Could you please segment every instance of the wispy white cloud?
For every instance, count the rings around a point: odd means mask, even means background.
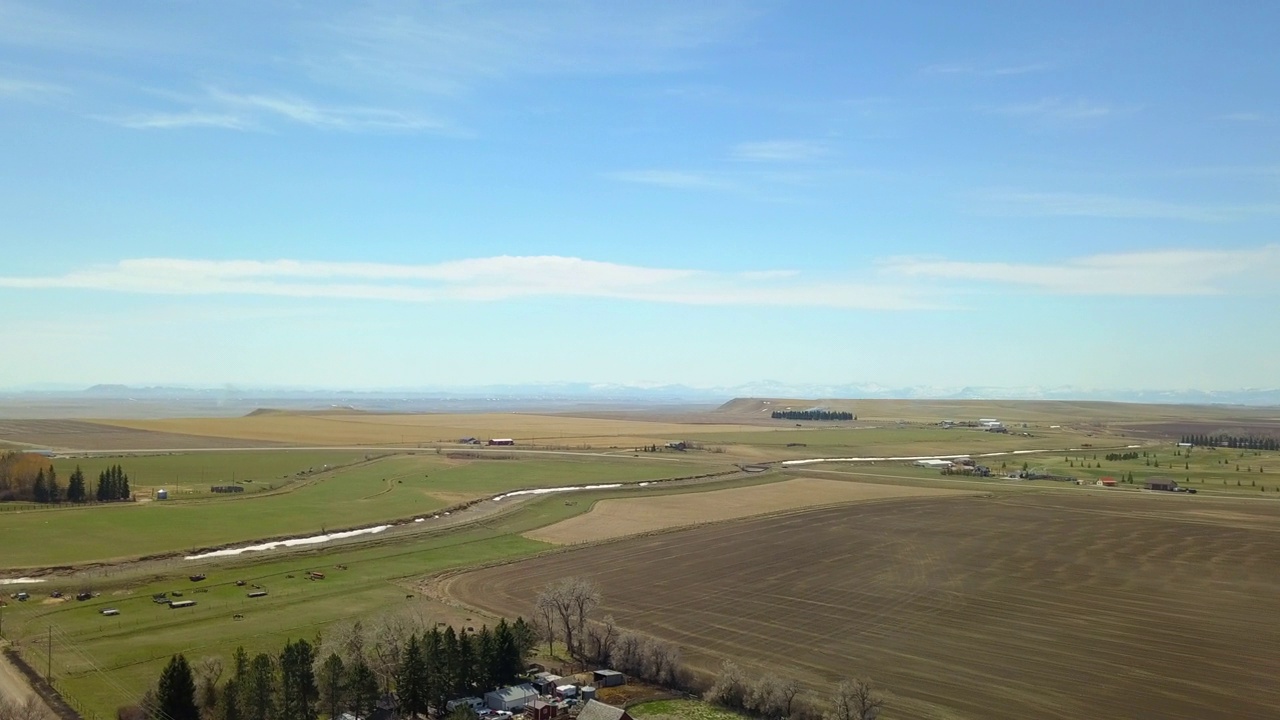
[[[220,89],[210,89],[205,95],[191,101],[198,108],[180,112],[147,112],[118,116],[94,116],[98,119],[134,129],[167,129],[201,127],[240,130],[265,129],[279,122],[299,124],[318,129],[346,132],[426,132],[461,135],[465,133],[446,122],[423,115],[376,107],[322,105],[296,95],[231,93]]]
[[[1109,105],[1083,99],[1070,100],[1058,97],[1052,97],[1029,102],[1010,104],[988,108],[989,113],[1001,115],[1025,117],[1058,122],[1096,120],[1117,114],[1122,110]]]
[[[1218,116],[1218,119],[1241,122],[1260,122],[1267,119],[1264,114],[1256,112],[1235,112]]]
[[[171,129],[201,127],[240,130],[246,130],[255,127],[254,123],[244,117],[231,114],[192,111],[177,113],[148,113],[117,117],[97,116],[95,118],[133,129]]]
[[[975,209],[986,213],[1021,216],[1092,217],[1102,218],[1179,220],[1201,222],[1225,222],[1263,215],[1280,215],[1280,204],[1224,205],[1167,201],[1098,194],[1046,192],[992,191],[976,195],[979,204]]]
[[[736,33],[759,12],[744,3],[720,0],[692,3],[665,0],[604,5],[563,0],[550,0],[533,4],[490,2],[357,5],[339,19],[317,26],[310,41],[315,47],[304,61],[313,74],[327,82],[395,85],[433,92],[458,93],[479,82],[537,75],[593,75],[668,71],[690,66],[696,50],[719,43]]]
[[[921,74],[930,75],[966,75],[989,76],[995,77],[1021,75],[1045,71],[1054,67],[1047,63],[1040,62],[1011,65],[982,65],[965,62],[953,62],[927,65],[920,70]]]
[[[1222,250],[1163,250],[1095,255],[1069,259],[1056,263],[975,262],[922,258],[896,258],[883,263],[884,272],[894,277],[927,278],[1029,288],[1050,294],[1067,295],[1146,296],[1185,296],[1257,293],[1275,294],[1280,288],[1273,281],[1280,272],[1280,244],[1253,248]]]
[[[66,94],[70,91],[64,86],[9,77],[0,77],[0,99],[37,100]]]
[[[768,306],[814,306],[857,309],[902,310],[935,307],[929,295],[903,283],[872,283],[811,278],[793,271],[773,270],[733,273],[674,268],[654,268],[556,256],[500,256],[423,265],[297,261],[219,261],[164,258],[130,259],[108,266],[80,269],[61,275],[37,277],[0,277],[0,287],[22,289],[56,288],[171,295],[245,295],[428,303],[446,301],[494,301],[541,296],[607,298],[633,301],[698,305]]]
[[[802,162],[815,160],[828,154],[830,148],[824,143],[806,140],[773,140],[771,141],[745,142],[734,146],[731,151],[731,157],[736,160],[755,162]]]
[[[703,172],[663,169],[648,169],[646,170],[622,171],[606,174],[608,178],[624,182],[659,186],[673,189],[705,191],[738,189],[737,184],[719,175]]]

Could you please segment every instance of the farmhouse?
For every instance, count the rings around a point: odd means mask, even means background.
[[[626,710],[594,700],[589,700],[583,707],[578,716],[578,720],[632,720],[632,718]]]
[[[1178,487],[1177,482],[1170,478],[1158,477],[1147,478],[1145,485],[1147,490],[1170,491],[1176,491]]]
[[[529,684],[523,684],[514,686],[505,687],[485,693],[484,700],[488,708],[498,711],[510,711],[521,710],[538,698],[538,692]]]
[[[1096,484],[1101,486],[1108,487],[1115,487],[1117,484],[1117,480],[1113,477],[1102,477],[1098,479]]]

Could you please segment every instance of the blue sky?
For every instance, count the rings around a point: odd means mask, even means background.
[[[0,304],[11,341],[0,355],[0,385],[139,383],[367,388],[557,381],[681,383],[713,387],[769,378],[791,383],[1204,388],[1275,387],[1280,325],[1274,318],[1280,287],[1280,5],[1272,2],[851,3],[723,2],[81,2],[0,0]]]

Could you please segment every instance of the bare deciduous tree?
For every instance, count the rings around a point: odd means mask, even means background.
[[[584,634],[589,614],[600,604],[600,592],[597,585],[589,579],[570,577],[544,588],[535,599],[535,608],[537,616],[546,618],[549,625],[554,621],[570,655],[576,657],[581,657],[581,639]]]
[[[220,658],[208,655],[197,662],[194,671],[197,690],[197,705],[204,710],[209,710],[215,707],[218,701],[218,683],[223,673],[223,664]]]
[[[870,681],[861,679],[853,679],[840,682],[833,696],[831,709],[826,716],[827,720],[874,720],[883,704],[883,699],[876,694]]]
[[[52,718],[44,705],[38,698],[32,696],[23,701],[19,701],[15,699],[0,699],[0,720],[48,720]]]
[[[747,696],[747,678],[741,668],[735,663],[730,660],[724,660],[717,678],[706,694],[706,699],[710,702],[722,705],[732,709],[744,709]]]

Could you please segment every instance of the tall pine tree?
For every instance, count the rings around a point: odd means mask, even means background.
[[[189,664],[182,654],[174,655],[160,677],[156,697],[156,717],[165,720],[201,720],[195,697],[196,690],[193,675]]]
[[[77,465],[75,471],[70,475],[66,498],[69,502],[80,503],[85,501],[86,497],[85,477],[81,468]]]
[[[40,468],[34,482],[32,492],[33,498],[36,503],[49,503],[49,492],[43,468]]]
[[[279,717],[283,720],[315,720],[316,716],[315,704],[319,694],[316,685],[313,668],[315,658],[312,646],[304,639],[296,642],[287,642],[280,656],[280,712]]]

